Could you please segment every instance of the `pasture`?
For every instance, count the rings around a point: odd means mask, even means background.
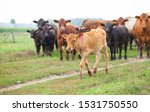
[[[99,71],[91,77],[85,72],[82,80],[78,80],[79,75],[72,76],[70,77],[52,80],[46,81],[48,82],[39,83],[32,85],[25,86],[19,89],[2,92],[0,94],[59,94],[150,94],[150,60],[145,57],[140,63],[140,59],[137,59],[138,54],[137,49],[134,45],[132,50],[128,49],[127,54],[128,58],[127,60],[123,60],[109,61],[109,66],[111,66],[107,75],[104,70]],[[74,61],[71,60],[71,54],[68,62],[65,58],[65,55],[62,56],[64,57],[63,61],[60,61],[59,56],[59,52],[55,49],[53,53],[52,52],[52,57],[46,56],[43,57],[41,51],[40,56],[37,56],[35,51],[34,40],[30,38],[30,36],[27,32],[23,31],[14,31],[15,41],[13,44],[11,34],[8,30],[8,32],[1,32],[0,35],[0,89],[13,85],[17,85],[18,82],[23,84],[27,82],[27,81],[31,81],[55,75],[60,77],[66,74],[77,73],[79,72],[79,67],[80,59],[77,58],[77,54]],[[92,68],[93,64],[95,60],[95,56],[91,54],[89,58],[88,56],[90,68]],[[98,68],[104,67],[103,51],[101,52],[102,56],[101,60],[98,66]],[[133,60],[137,60],[135,62],[131,63]],[[146,55],[145,51],[143,55]],[[124,55],[124,51],[122,55]],[[118,54],[117,57],[118,59]]]

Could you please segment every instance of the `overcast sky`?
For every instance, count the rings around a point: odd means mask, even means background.
[[[112,19],[116,19],[121,16],[123,17],[140,15],[141,13],[146,12],[150,12],[150,1],[146,0],[0,0],[0,22],[10,22],[10,19],[14,18],[15,19],[17,23],[31,23],[34,19],[36,20],[40,18],[49,19],[56,19],[64,18],[66,19],[79,17],[78,18],[90,17],[93,18],[102,18],[111,20]]]

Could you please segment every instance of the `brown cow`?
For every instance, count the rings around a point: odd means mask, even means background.
[[[92,29],[91,31],[80,34],[75,34],[63,35],[63,36],[66,40],[68,44],[66,50],[70,50],[74,49],[77,50],[80,55],[81,55],[82,59],[80,63],[80,79],[82,79],[82,71],[84,64],[86,67],[89,75],[91,76],[91,72],[88,66],[88,62],[87,58],[89,54],[94,53],[96,54],[96,61],[93,67],[94,73],[96,73],[98,64],[100,60],[100,48],[102,48],[104,52],[106,65],[106,69],[105,70],[107,74],[108,72],[108,58],[109,60],[108,56],[107,47],[106,37],[106,33],[103,29],[99,28],[95,29]]]
[[[58,20],[54,20],[54,22],[59,24],[60,35],[59,36],[57,39],[58,46],[60,51],[60,60],[63,60],[63,58],[62,51],[63,53],[62,47],[64,45],[66,49],[67,44],[66,40],[62,37],[62,34],[66,34],[75,33],[76,35],[77,31],[75,27],[71,25],[67,25],[67,23],[71,22],[71,20],[66,20],[62,18],[63,19]],[[66,51],[66,59],[69,60],[69,53],[70,52]],[[75,51],[76,50],[72,51],[72,60],[74,60]]]
[[[143,52],[142,54],[143,45],[145,44],[147,48],[147,57],[150,58],[150,16],[145,13],[143,13],[139,16],[134,17],[137,19],[135,24],[133,28],[133,33],[137,39],[138,41],[139,48],[140,58],[143,58]]]
[[[102,27],[100,28],[104,29],[104,27],[101,23],[105,24],[108,23],[113,23],[113,21],[109,20],[84,20],[82,23],[82,27],[90,29],[95,29],[99,27]]]
[[[125,19],[121,17],[120,16],[117,20],[113,20],[114,23],[118,26],[122,26],[123,25],[124,26],[126,21],[128,21],[128,19]]]

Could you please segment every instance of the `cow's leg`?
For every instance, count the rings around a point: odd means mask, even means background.
[[[123,45],[119,44],[119,58],[120,60],[122,56],[121,55],[122,50],[122,46]]]
[[[115,43],[113,52],[114,54],[114,60],[116,60],[116,56],[117,46]]]
[[[147,58],[150,58],[150,43],[148,43],[147,46]]]
[[[73,61],[76,53],[75,48],[72,52],[72,59]]]
[[[141,42],[139,44],[139,51],[140,59],[144,58],[143,57],[143,53],[142,52],[143,46]]]
[[[113,48],[114,47],[110,46],[110,50],[111,56],[111,60],[113,60]]]
[[[55,46],[58,51],[58,44],[56,40],[55,42]]]
[[[107,50],[107,43],[104,47],[103,45],[103,49],[102,47],[104,53],[105,61],[105,68],[106,66],[105,72],[108,73],[108,66],[109,56]]]
[[[60,59],[62,62],[63,58],[62,52],[63,53],[62,47],[62,43],[61,39],[58,38],[57,40],[58,46],[60,53]]]
[[[130,50],[132,50],[132,46],[133,40],[133,36],[131,36],[129,37],[130,45]]]
[[[85,64],[86,60],[86,59],[89,54],[88,52],[87,52],[83,54],[82,57],[80,64],[80,79],[82,79],[82,71],[83,67],[86,63]]]
[[[97,67],[101,57],[100,52],[101,51],[97,51],[96,54],[96,60],[94,64],[93,69],[93,70],[96,75],[97,69]]]
[[[43,57],[46,53],[45,45],[42,45],[43,55]]]
[[[85,65],[86,67],[89,75],[92,76],[91,72],[88,66],[88,60],[86,58]]]
[[[124,51],[125,49],[124,59],[127,59],[127,52],[128,42],[126,42],[125,45]]]
[[[69,60],[69,51],[66,50],[66,60]]]
[[[40,53],[41,46],[40,45],[36,45],[36,50],[38,56]]]

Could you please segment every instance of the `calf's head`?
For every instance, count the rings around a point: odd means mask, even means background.
[[[79,37],[80,36],[76,34],[72,34],[72,33],[68,35],[66,34],[64,34],[62,35],[65,40],[67,41],[67,45],[66,50],[68,51],[72,51],[75,47],[76,41]]]

